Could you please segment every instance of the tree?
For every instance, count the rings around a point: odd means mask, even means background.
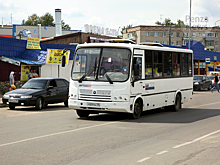
[[[29,16],[28,15],[28,20],[26,20],[28,21],[22,20],[22,25],[35,25],[39,24],[40,19],[38,15],[37,17],[37,14],[33,14]]]
[[[132,27],[132,24],[128,25],[125,27],[124,25],[121,31],[122,37],[123,35],[123,30],[127,29]]]
[[[171,22],[171,19],[169,18],[165,18],[164,22],[162,23],[158,21],[155,22],[156,25],[162,25],[167,26],[174,25],[178,27],[179,27],[188,26],[186,25],[185,25],[183,21],[179,19],[178,18],[177,23],[175,23]]]
[[[22,25],[36,25],[41,24],[43,26],[55,26],[55,24],[53,16],[49,13],[48,12],[42,16],[40,17],[36,15],[38,14],[33,14],[30,16],[28,16],[28,20],[27,21],[23,20],[22,21]],[[62,29],[65,29],[68,30],[72,28],[62,20],[61,21]]]
[[[44,26],[54,26],[55,24],[54,25],[54,20],[53,16],[49,13],[46,13],[46,14],[40,17],[40,24]]]
[[[69,30],[72,28],[67,24],[65,24],[65,22],[63,20],[61,21],[62,29]]]

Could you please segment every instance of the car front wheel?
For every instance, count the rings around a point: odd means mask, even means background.
[[[38,98],[36,102],[36,104],[35,109],[40,110],[41,110],[43,106],[43,102],[41,98]]]
[[[9,104],[9,108],[12,110],[16,109],[15,108],[15,105],[13,104]]]

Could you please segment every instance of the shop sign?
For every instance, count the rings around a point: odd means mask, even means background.
[[[55,49],[47,49],[47,56],[46,63],[49,64],[60,64],[61,66],[62,62],[62,56],[63,50]],[[65,64],[68,65],[69,58],[70,52],[69,50],[65,52],[64,55],[66,56],[66,60]]]
[[[28,37],[27,42],[26,49],[41,49],[40,44],[40,39],[38,38]]]
[[[107,35],[114,36],[118,36],[118,31],[117,29],[105,28],[97,26],[96,26],[85,24],[84,27],[84,31],[88,33],[93,32],[91,33],[98,34]]]
[[[30,71],[31,66],[29,65],[23,65],[22,63],[21,68],[21,76],[20,80],[23,81],[28,81],[28,75]]]

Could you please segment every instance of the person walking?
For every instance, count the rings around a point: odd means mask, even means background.
[[[14,71],[11,71],[9,76],[10,86],[13,84],[14,84],[14,80],[15,74],[14,76]]]
[[[214,80],[215,85],[214,86],[211,90],[212,93],[214,89],[217,88],[217,89],[219,93],[219,88],[218,84],[219,78],[218,77],[218,73],[216,73]]]

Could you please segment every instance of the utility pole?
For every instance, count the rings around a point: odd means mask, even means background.
[[[12,12],[11,14],[11,25],[12,23]]]
[[[189,30],[189,44],[188,48],[190,49],[190,45],[191,35],[191,0],[190,1],[190,17]]]
[[[2,18],[2,29],[3,27],[3,16]]]

